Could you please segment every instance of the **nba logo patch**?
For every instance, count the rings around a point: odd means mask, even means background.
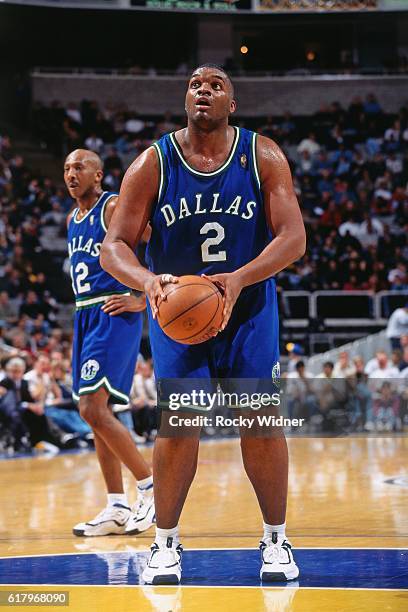
[[[94,215],[91,215],[90,220],[90,225],[93,225],[94,223]]]
[[[242,154],[240,158],[241,167],[246,168],[247,164],[247,156],[244,154]]]

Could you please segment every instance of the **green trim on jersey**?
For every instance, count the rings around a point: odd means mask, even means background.
[[[96,306],[104,302],[111,297],[115,295],[119,295],[130,296],[132,292],[128,291],[113,291],[111,292],[105,292],[101,294],[96,295],[88,296],[81,298],[76,299],[76,309],[79,310]]]
[[[175,137],[174,132],[170,134],[170,138],[173,145],[180,159],[185,167],[191,172],[197,175],[204,177],[211,177],[216,175],[222,172],[228,167],[232,160],[234,156],[239,140],[240,135],[240,131],[239,127],[233,126],[235,131],[234,141],[230,152],[226,160],[221,167],[214,171],[210,172],[205,172],[199,171],[193,168],[188,164],[183,155],[182,150],[180,146]]]
[[[80,388],[78,393],[80,398],[81,396],[91,394],[97,391],[99,388],[104,387],[109,393],[109,394],[118,399],[121,404],[129,404],[129,397],[121,392],[113,388],[106,376],[92,386],[82,387]]]

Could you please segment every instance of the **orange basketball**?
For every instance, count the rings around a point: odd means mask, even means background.
[[[168,297],[160,304],[157,317],[162,330],[172,339],[183,344],[196,344],[204,342],[210,338],[212,333],[218,330],[222,321],[223,303],[221,294],[215,284],[204,278],[192,275],[180,276],[178,284],[169,284],[164,286],[164,291]]]

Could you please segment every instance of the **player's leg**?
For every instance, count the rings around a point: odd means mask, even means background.
[[[290,580],[298,577],[299,571],[294,561],[290,543],[286,538],[286,510],[288,483],[288,450],[283,431],[276,428],[259,427],[255,429],[242,429],[241,434],[241,445],[244,467],[256,493],[264,520],[264,532],[261,544],[262,563],[261,572],[261,580],[268,581]],[[227,338],[225,344],[229,362],[229,375],[233,381],[239,379],[236,384],[240,387],[240,391],[274,394],[277,390],[275,383],[279,376],[279,338],[277,304],[274,283],[269,281],[242,298],[231,318],[231,332],[234,336],[234,349],[228,349]],[[261,411],[250,410],[245,416],[257,416],[261,413],[277,416],[277,409],[272,406]]]
[[[109,393],[104,387],[100,387],[96,392],[80,396],[79,404],[80,414],[93,430],[97,436],[99,436],[115,457],[125,464],[137,480],[143,480],[149,476],[151,472],[149,467],[145,460],[137,448],[128,430],[113,414],[108,404]]]
[[[111,513],[113,505],[118,513],[112,533],[138,533],[147,529],[153,524],[154,516],[153,482],[150,468],[138,450],[128,430],[114,416],[108,402],[110,398],[121,403],[127,403],[141,337],[142,321],[139,313],[129,313],[120,317],[110,317],[97,308],[85,315],[87,332],[84,336],[82,344],[78,389],[79,407],[81,415],[93,429],[96,441],[96,448],[108,490],[108,505],[106,509]],[[138,498],[133,515],[130,511],[126,496],[123,491],[120,461],[127,466],[138,482]],[[84,535],[100,535],[101,525],[91,534],[89,525]],[[104,514],[105,530],[112,529]]]
[[[183,416],[179,411],[171,412],[165,409],[166,400],[180,383],[180,392],[188,391],[190,380],[204,376],[209,377],[208,361],[205,350],[200,345],[189,347],[177,343],[168,338],[150,317],[150,336],[156,379],[160,382],[161,398],[164,408],[162,412],[159,433],[156,439],[153,456],[153,468],[155,484],[156,530],[155,541],[152,546],[150,559],[143,573],[143,580],[150,584],[179,584],[181,577],[181,557],[182,549],[179,543],[178,523],[188,492],[196,471],[199,445],[199,428],[182,431],[171,427],[169,419],[172,415]]]

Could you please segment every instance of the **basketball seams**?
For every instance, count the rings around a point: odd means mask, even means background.
[[[185,314],[192,309],[199,305],[203,303],[214,295],[218,294],[218,290],[214,290],[211,294],[207,295],[203,298],[183,311],[177,314],[178,315],[168,322],[165,325],[161,326],[163,330],[169,325],[177,320],[177,319]],[[202,285],[192,283],[191,285],[184,285],[181,287],[197,286],[202,287]],[[217,305],[217,311],[218,309],[219,301]],[[208,322],[205,327],[209,324]],[[212,287],[207,287],[210,289]],[[210,323],[213,320],[211,319]],[[170,292],[173,293],[174,291]],[[218,300],[218,295],[217,298]]]
[[[220,303],[220,296],[218,291],[217,295],[217,301],[218,299],[217,306],[217,307],[212,318],[211,319],[200,331],[200,332],[197,332],[191,336],[184,338],[178,341],[180,342],[188,340],[198,334],[211,325],[212,322],[217,314]],[[201,342],[199,341],[195,343],[193,344],[198,344]]]

